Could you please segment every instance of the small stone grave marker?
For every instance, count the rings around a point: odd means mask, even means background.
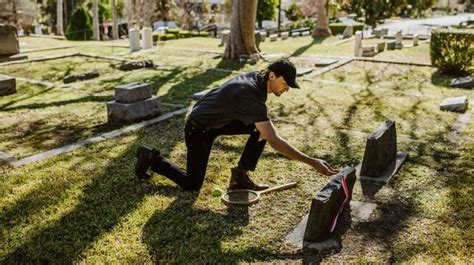
[[[351,25],[349,25],[345,27],[342,38],[344,39],[351,38],[353,35],[353,26]]]
[[[325,67],[338,62],[340,60],[338,59],[329,59],[321,58],[323,59],[319,59],[315,62],[315,66],[318,67]]]
[[[93,71],[76,74],[72,74],[67,76],[63,79],[64,84],[73,83],[73,82],[87,80],[99,77],[99,72],[95,70]]]
[[[141,32],[142,40],[142,48],[145,49],[151,49],[153,46],[152,29],[148,27],[144,27]]]
[[[129,30],[129,45],[130,53],[135,52],[140,50],[140,33],[138,29],[137,29],[134,28]]]
[[[387,50],[395,50],[396,46],[396,41],[387,41],[386,46]]]
[[[447,98],[443,100],[443,101],[440,105],[440,110],[465,113],[464,112],[467,110],[468,106],[468,100],[467,96],[461,96],[459,97]]]
[[[360,178],[366,180],[373,180],[387,183],[394,174],[396,173],[407,156],[407,153],[403,152],[397,152],[397,138],[395,121],[387,120],[380,125],[378,129],[367,138],[367,141],[363,161],[359,164],[358,168],[360,168],[359,173]]]
[[[328,239],[336,226],[338,217],[339,215],[345,207],[349,206],[352,196],[352,191],[356,181],[355,168],[349,167],[344,167],[336,176],[331,179],[329,183],[320,190],[312,200],[310,211],[304,236],[304,241],[316,242],[320,242]]]
[[[147,83],[130,83],[132,84],[121,85],[117,87],[115,92],[116,98],[112,101],[106,103],[109,122],[118,123],[128,123],[153,118],[161,114],[161,101],[159,97],[152,95],[151,85]]]
[[[450,87],[463,88],[474,88],[474,76],[466,76],[468,77],[464,77],[453,79],[451,80]]]
[[[138,69],[147,68],[151,68],[155,67],[155,66],[152,60],[146,60],[142,61],[136,61],[124,63],[125,64],[121,65],[119,69],[123,71],[128,71]]]
[[[0,73],[0,96],[3,96],[13,94],[17,92],[16,87],[16,80],[14,77],[6,75],[1,75]]]

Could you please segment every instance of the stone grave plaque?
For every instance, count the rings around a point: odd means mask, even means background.
[[[343,34],[343,39],[351,38],[353,35],[353,26],[351,25],[349,25],[345,27]]]
[[[152,96],[151,98],[141,101],[132,103],[121,103],[114,100],[114,101],[107,102],[106,107],[107,105],[108,120],[109,122],[118,123],[128,123],[153,118],[161,114],[161,102],[160,98],[156,96]]]
[[[323,59],[317,59],[316,63],[315,61],[315,66],[318,67],[325,67],[338,62],[340,60],[338,59],[331,59],[327,58],[329,59],[321,58]]]
[[[304,68],[297,68],[297,75],[298,77],[301,76],[311,73],[314,70],[311,68],[306,68],[302,67]]]
[[[281,32],[281,39],[283,40],[287,40],[289,36],[289,33],[287,32]]]
[[[140,34],[139,30],[134,28],[129,30],[129,48],[131,53],[134,52],[139,51],[140,49]]]
[[[147,83],[138,82],[116,86],[115,91],[115,100],[120,103],[129,103],[138,102],[152,97],[152,89],[151,84]]]
[[[443,100],[443,101],[440,105],[440,110],[458,112],[464,113],[467,110],[468,106],[468,100],[467,96],[461,96],[459,97],[447,98]]]
[[[151,68],[155,67],[155,66],[152,60],[145,60],[143,61],[138,61],[128,62],[120,66],[120,70],[124,71],[128,71],[138,69],[147,68]]]
[[[63,80],[63,81],[65,84],[72,83],[78,81],[80,81],[92,79],[98,77],[99,77],[99,72],[95,70],[94,71],[86,72],[78,74],[73,74],[66,76]]]
[[[0,96],[8,95],[13,94],[17,92],[16,87],[16,80],[14,77],[6,75],[1,75],[0,73]]]
[[[349,206],[352,195],[353,188],[356,181],[355,168],[350,167],[346,167],[329,181],[330,182],[321,189],[312,200],[310,211],[304,235],[304,240],[311,242],[320,242],[329,238],[337,222],[338,216],[345,207]]]
[[[386,46],[387,50],[395,50],[396,46],[396,41],[387,41]]]
[[[468,77],[464,77],[453,79],[451,80],[450,87],[463,88],[474,88],[474,76],[466,76]]]
[[[151,49],[153,46],[152,29],[148,27],[144,27],[141,32],[142,42],[142,48],[145,49]]]

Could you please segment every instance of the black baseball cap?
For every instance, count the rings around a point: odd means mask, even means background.
[[[296,81],[297,71],[295,65],[287,59],[279,59],[268,66],[268,70],[272,71],[276,74],[283,77],[289,87],[296,88],[300,88],[300,87]]]

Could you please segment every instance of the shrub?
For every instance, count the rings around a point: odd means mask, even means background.
[[[334,35],[342,34],[347,26],[346,24],[342,23],[333,23],[329,25],[329,26],[332,33]],[[353,30],[354,32],[363,30],[364,23],[356,23],[351,26],[353,26]]]
[[[430,50],[431,64],[439,69],[439,71],[443,73],[459,75],[473,72],[474,40],[474,31],[470,30],[448,29],[437,29],[432,32],[430,46]]]
[[[69,23],[67,27],[67,31],[66,38],[69,40],[90,40],[92,37],[92,24],[90,15],[82,7],[78,7],[78,8],[74,10]]]

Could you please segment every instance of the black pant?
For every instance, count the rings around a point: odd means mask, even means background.
[[[255,170],[259,158],[265,146],[266,141],[258,141],[260,134],[256,129],[254,124],[246,126],[243,122],[237,120],[217,129],[206,129],[198,127],[192,121],[188,120],[185,127],[185,140],[187,148],[187,171],[181,168],[173,162],[163,158],[159,158],[151,167],[153,171],[165,176],[173,181],[185,190],[193,190],[198,191],[202,186],[204,179],[211,149],[215,138],[220,135],[230,135],[249,134],[250,136],[241,155],[239,163],[239,167],[251,171]]]

